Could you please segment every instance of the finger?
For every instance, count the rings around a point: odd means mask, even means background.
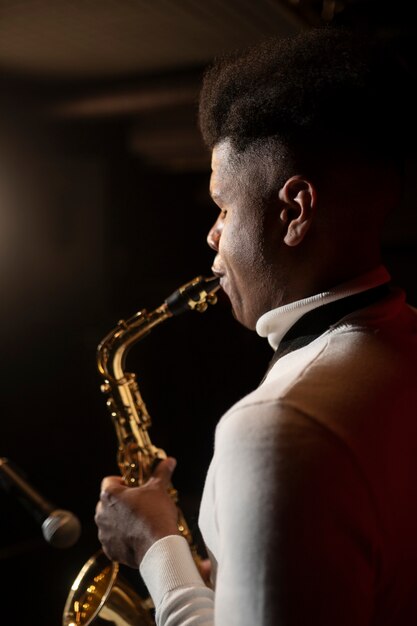
[[[122,490],[123,488],[127,488],[123,480],[120,476],[108,476],[103,479],[101,483],[101,494],[99,495],[106,494],[115,493]]]
[[[96,506],[94,518],[96,525],[98,525],[99,521],[101,518],[103,506],[101,501],[99,501]]]
[[[169,457],[159,462],[153,473],[152,477],[160,479],[163,484],[167,486],[170,484],[172,475],[174,470],[176,466],[176,461],[173,457]]]
[[[207,585],[210,583],[211,569],[211,563],[209,559],[202,559],[198,564],[198,568],[200,572],[200,574],[204,581]]]

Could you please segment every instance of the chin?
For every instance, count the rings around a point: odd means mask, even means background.
[[[246,310],[243,302],[239,296],[231,295],[225,291],[222,285],[224,295],[226,299],[230,304],[233,317],[242,325],[250,330],[254,331],[256,328],[256,323],[260,315],[256,315],[253,311],[251,312]]]
[[[231,309],[233,317],[242,325],[248,329],[253,331],[256,329],[256,325],[257,319],[253,319],[253,315],[250,319],[249,316],[244,314],[241,310],[236,310],[232,303]]]

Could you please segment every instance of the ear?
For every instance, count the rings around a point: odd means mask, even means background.
[[[311,225],[316,209],[316,200],[317,196],[315,188],[311,182],[301,176],[297,175],[289,178],[279,192],[279,198],[283,204],[280,214],[280,218],[285,230],[284,243],[289,246],[295,246],[300,244],[306,235]]]

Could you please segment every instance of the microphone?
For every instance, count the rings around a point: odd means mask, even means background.
[[[77,542],[81,533],[81,525],[79,519],[71,512],[59,509],[47,501],[12,468],[7,458],[0,458],[0,483],[7,492],[15,494],[17,498],[33,516],[37,523],[41,525],[43,535],[46,541],[55,548],[69,548]]]

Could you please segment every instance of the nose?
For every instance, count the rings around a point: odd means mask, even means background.
[[[207,237],[207,242],[210,248],[218,252],[221,235],[223,228],[223,222],[222,213],[220,213],[216,221],[210,230]]]

